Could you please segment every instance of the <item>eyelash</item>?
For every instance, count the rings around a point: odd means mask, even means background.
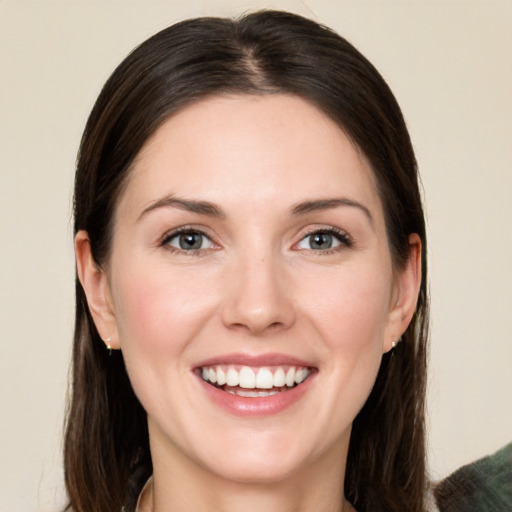
[[[171,252],[175,253],[184,254],[191,256],[198,256],[205,255],[205,249],[191,249],[187,250],[174,247],[170,245],[170,241],[184,234],[189,234],[198,235],[207,238],[213,245],[214,243],[209,235],[200,229],[184,226],[164,235],[160,243],[160,245],[164,247]]]
[[[338,241],[340,245],[327,249],[303,249],[315,254],[324,255],[332,254],[344,248],[349,248],[353,246],[353,242],[350,236],[345,232],[333,227],[328,228],[315,228],[306,232],[298,242],[293,245],[295,247],[309,237],[318,234],[330,235]],[[170,245],[170,241],[178,237],[183,234],[190,234],[202,236],[210,240],[211,244],[215,245],[207,233],[200,229],[185,226],[164,235],[160,243],[161,246],[174,253],[186,254],[190,256],[206,254],[206,249],[189,249],[189,250],[177,248]]]
[[[296,246],[309,237],[317,234],[321,234],[330,235],[338,241],[340,245],[332,248],[320,250],[310,249],[305,249],[312,253],[316,253],[319,255],[327,255],[335,253],[344,248],[350,248],[353,246],[353,242],[351,238],[347,233],[343,231],[333,227],[327,228],[314,228],[306,232],[299,241],[293,246]]]

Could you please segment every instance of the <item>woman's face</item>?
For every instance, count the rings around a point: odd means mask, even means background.
[[[386,236],[383,212],[368,162],[335,123],[306,101],[289,95],[211,97],[188,107],[164,123],[141,150],[116,212],[112,250],[106,273],[100,277],[106,299],[104,309],[94,315],[100,333],[122,351],[133,387],[148,415],[154,464],[187,464],[236,481],[275,481],[312,467],[337,467],[346,456],[352,421],[370,393],[383,354],[400,335],[408,323],[399,300],[412,272],[394,273]]]

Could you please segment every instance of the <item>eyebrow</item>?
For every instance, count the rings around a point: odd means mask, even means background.
[[[322,199],[302,202],[297,204],[292,207],[292,214],[297,215],[301,215],[313,212],[332,209],[340,207],[352,207],[361,210],[366,216],[373,227],[374,220],[368,208],[359,202],[348,198],[330,198],[328,199]]]
[[[199,214],[217,218],[223,219],[227,216],[220,207],[212,203],[206,201],[185,199],[176,197],[171,194],[159,199],[151,204],[139,215],[138,220],[150,212],[157,209],[162,208],[172,207]],[[347,198],[331,198],[324,199],[305,201],[292,206],[291,211],[293,215],[302,215],[313,212],[332,209],[340,207],[350,207],[357,208],[363,212],[373,226],[373,218],[368,208],[357,201]]]
[[[142,211],[138,218],[138,220],[150,212],[160,208],[172,207],[199,214],[219,218],[225,218],[225,214],[222,209],[212,203],[206,201],[192,200],[179,198],[172,195],[168,195],[154,202]]]

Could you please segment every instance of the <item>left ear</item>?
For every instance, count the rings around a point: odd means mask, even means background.
[[[390,351],[398,341],[409,325],[416,309],[417,301],[421,283],[422,275],[422,265],[421,261],[422,253],[422,245],[420,237],[416,233],[409,235],[409,254],[406,266],[395,276],[395,287],[387,323],[383,347],[383,352]]]

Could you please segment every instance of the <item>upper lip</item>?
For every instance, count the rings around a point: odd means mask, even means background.
[[[222,365],[237,365],[253,367],[282,366],[286,365],[290,366],[313,367],[314,365],[307,361],[290,355],[279,353],[270,353],[254,355],[241,353],[232,353],[212,357],[198,363],[195,367],[200,368],[207,366]]]

